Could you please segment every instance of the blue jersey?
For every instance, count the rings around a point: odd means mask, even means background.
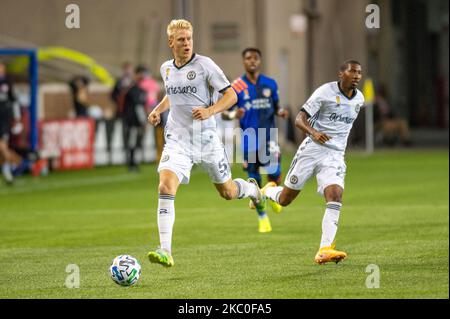
[[[245,151],[255,151],[259,149],[259,145],[258,140],[265,138],[265,142],[263,146],[267,146],[267,144],[270,140],[270,129],[275,127],[275,117],[279,101],[277,84],[275,80],[264,75],[260,74],[255,85],[244,75],[235,80],[232,85],[238,96],[238,101],[235,105],[239,108],[245,108],[245,115],[240,120],[240,126],[244,131],[252,127],[257,135],[252,138],[244,138],[243,145]],[[266,137],[258,136],[258,128],[265,128]]]

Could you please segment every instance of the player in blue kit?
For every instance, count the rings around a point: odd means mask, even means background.
[[[229,118],[238,118],[243,132],[242,142],[244,159],[244,168],[247,172],[249,177],[253,179],[261,186],[262,182],[260,168],[264,167],[268,175],[267,176],[269,182],[268,186],[277,186],[281,177],[281,155],[277,140],[277,136],[272,130],[276,129],[275,120],[275,116],[279,116],[287,119],[288,111],[279,107],[278,85],[275,80],[265,75],[260,72],[261,62],[261,53],[259,49],[255,48],[246,48],[242,53],[243,62],[245,73],[231,84],[238,96],[238,100],[234,112],[228,112]],[[259,232],[265,233],[272,231],[269,219],[264,209],[257,209],[259,217]],[[278,214],[281,210],[279,205],[271,205]],[[250,203],[250,207],[254,209],[253,203]]]

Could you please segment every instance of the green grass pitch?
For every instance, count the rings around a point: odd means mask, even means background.
[[[148,262],[145,254],[159,244],[156,218],[158,178],[155,165],[143,165],[141,174],[126,173],[124,166],[82,171],[53,173],[47,177],[22,177],[12,188],[0,183],[0,298],[449,298],[449,171],[448,150],[437,151],[384,151],[369,157],[362,153],[350,152],[347,156],[346,188],[337,239],[338,248],[348,252],[348,258],[340,264],[314,265],[313,260],[320,240],[324,201],[316,192],[316,181],[311,180],[295,202],[278,215],[269,212],[274,232],[266,234],[257,233],[257,213],[248,209],[248,201],[226,201],[220,198],[205,173],[198,169],[193,170],[190,185],[180,187],[176,200],[176,216],[173,247],[175,266],[169,269]],[[121,253],[136,256],[142,265],[142,276],[134,287],[119,287],[109,277],[109,267],[113,258]],[[80,271],[80,288],[65,288],[67,264],[78,264]],[[366,266],[376,264],[380,270],[380,288],[366,288]],[[239,165],[233,167],[233,177],[245,177]],[[285,173],[292,157],[285,154],[283,166]]]

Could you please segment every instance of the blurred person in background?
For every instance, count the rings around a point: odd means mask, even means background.
[[[136,68],[142,71],[142,78],[139,83],[139,87],[147,93],[145,108],[147,113],[150,113],[157,104],[158,102],[158,98],[160,91],[160,87],[156,80],[152,76],[150,71],[145,65],[141,64]]]
[[[69,83],[71,89],[72,95],[73,104],[76,117],[89,117],[88,110],[89,107],[88,102],[88,89],[89,79],[84,76],[75,76]]]
[[[127,92],[134,83],[133,75],[134,75],[133,69],[133,65],[129,62],[124,62],[122,66],[122,73],[120,77],[116,81],[113,89],[111,93],[111,98],[115,105],[115,117],[118,118],[122,114],[124,106],[125,96]]]
[[[125,97],[128,91],[134,83],[134,74],[133,67],[132,63],[128,62],[124,62],[122,65],[122,71],[121,76],[117,78],[110,97],[113,102],[114,108],[112,118],[106,120],[106,129],[107,151],[109,155],[109,162],[112,163],[113,162],[112,155],[112,140],[114,129],[115,124],[117,120],[121,120],[123,114],[125,99]]]
[[[157,104],[158,104],[161,91],[160,87],[157,81],[153,78],[151,73],[145,65],[141,64],[142,65],[137,66],[143,70],[143,77],[139,83],[139,87],[144,90],[147,94],[147,99],[145,107],[147,113],[150,113]],[[163,149],[164,143],[164,127],[167,119],[168,111],[161,114],[161,119],[162,125],[154,127],[154,131],[156,147],[157,151],[156,161],[160,160]]]
[[[31,130],[31,116],[29,108],[30,100],[29,94],[24,92],[16,91],[15,93],[18,102],[20,113],[20,121],[22,128],[21,132],[15,130],[14,134],[10,134],[9,147],[13,154],[12,169],[12,173],[15,178],[24,174],[32,172],[33,166],[34,168],[39,160],[39,153],[35,151],[31,148],[30,138]]]
[[[8,79],[6,75],[6,65],[0,61],[0,158],[2,162],[2,174],[5,180],[8,184],[12,184],[14,179],[12,172],[12,165],[15,160],[14,152],[9,148],[9,138],[11,133],[16,134],[20,133],[22,130],[22,125],[20,121],[21,118],[20,113],[20,108],[16,96],[15,96],[12,83]]]
[[[375,126],[376,130],[381,134],[381,138],[384,143],[390,146],[392,146],[399,141],[406,146],[411,146],[411,136],[408,122],[397,113],[387,101],[387,92],[385,87],[382,83],[377,90],[374,104]]]
[[[145,110],[145,106],[147,102],[147,92],[141,88],[140,83],[145,78],[146,68],[142,66],[138,66],[135,71],[134,81],[125,96],[123,114],[122,114],[124,134],[124,145],[126,153],[126,160],[129,171],[139,171],[135,156],[137,150],[142,148],[142,141],[147,121],[147,114]]]

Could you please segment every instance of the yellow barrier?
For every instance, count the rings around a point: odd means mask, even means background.
[[[114,86],[114,79],[105,68],[100,65],[92,58],[80,52],[70,49],[62,47],[47,47],[37,49],[37,57],[39,62],[51,60],[57,58],[65,60],[79,64],[88,68],[93,75],[102,83],[110,86]],[[17,58],[9,65],[8,70],[14,73],[18,73],[25,72],[28,67],[28,58],[22,56]]]

